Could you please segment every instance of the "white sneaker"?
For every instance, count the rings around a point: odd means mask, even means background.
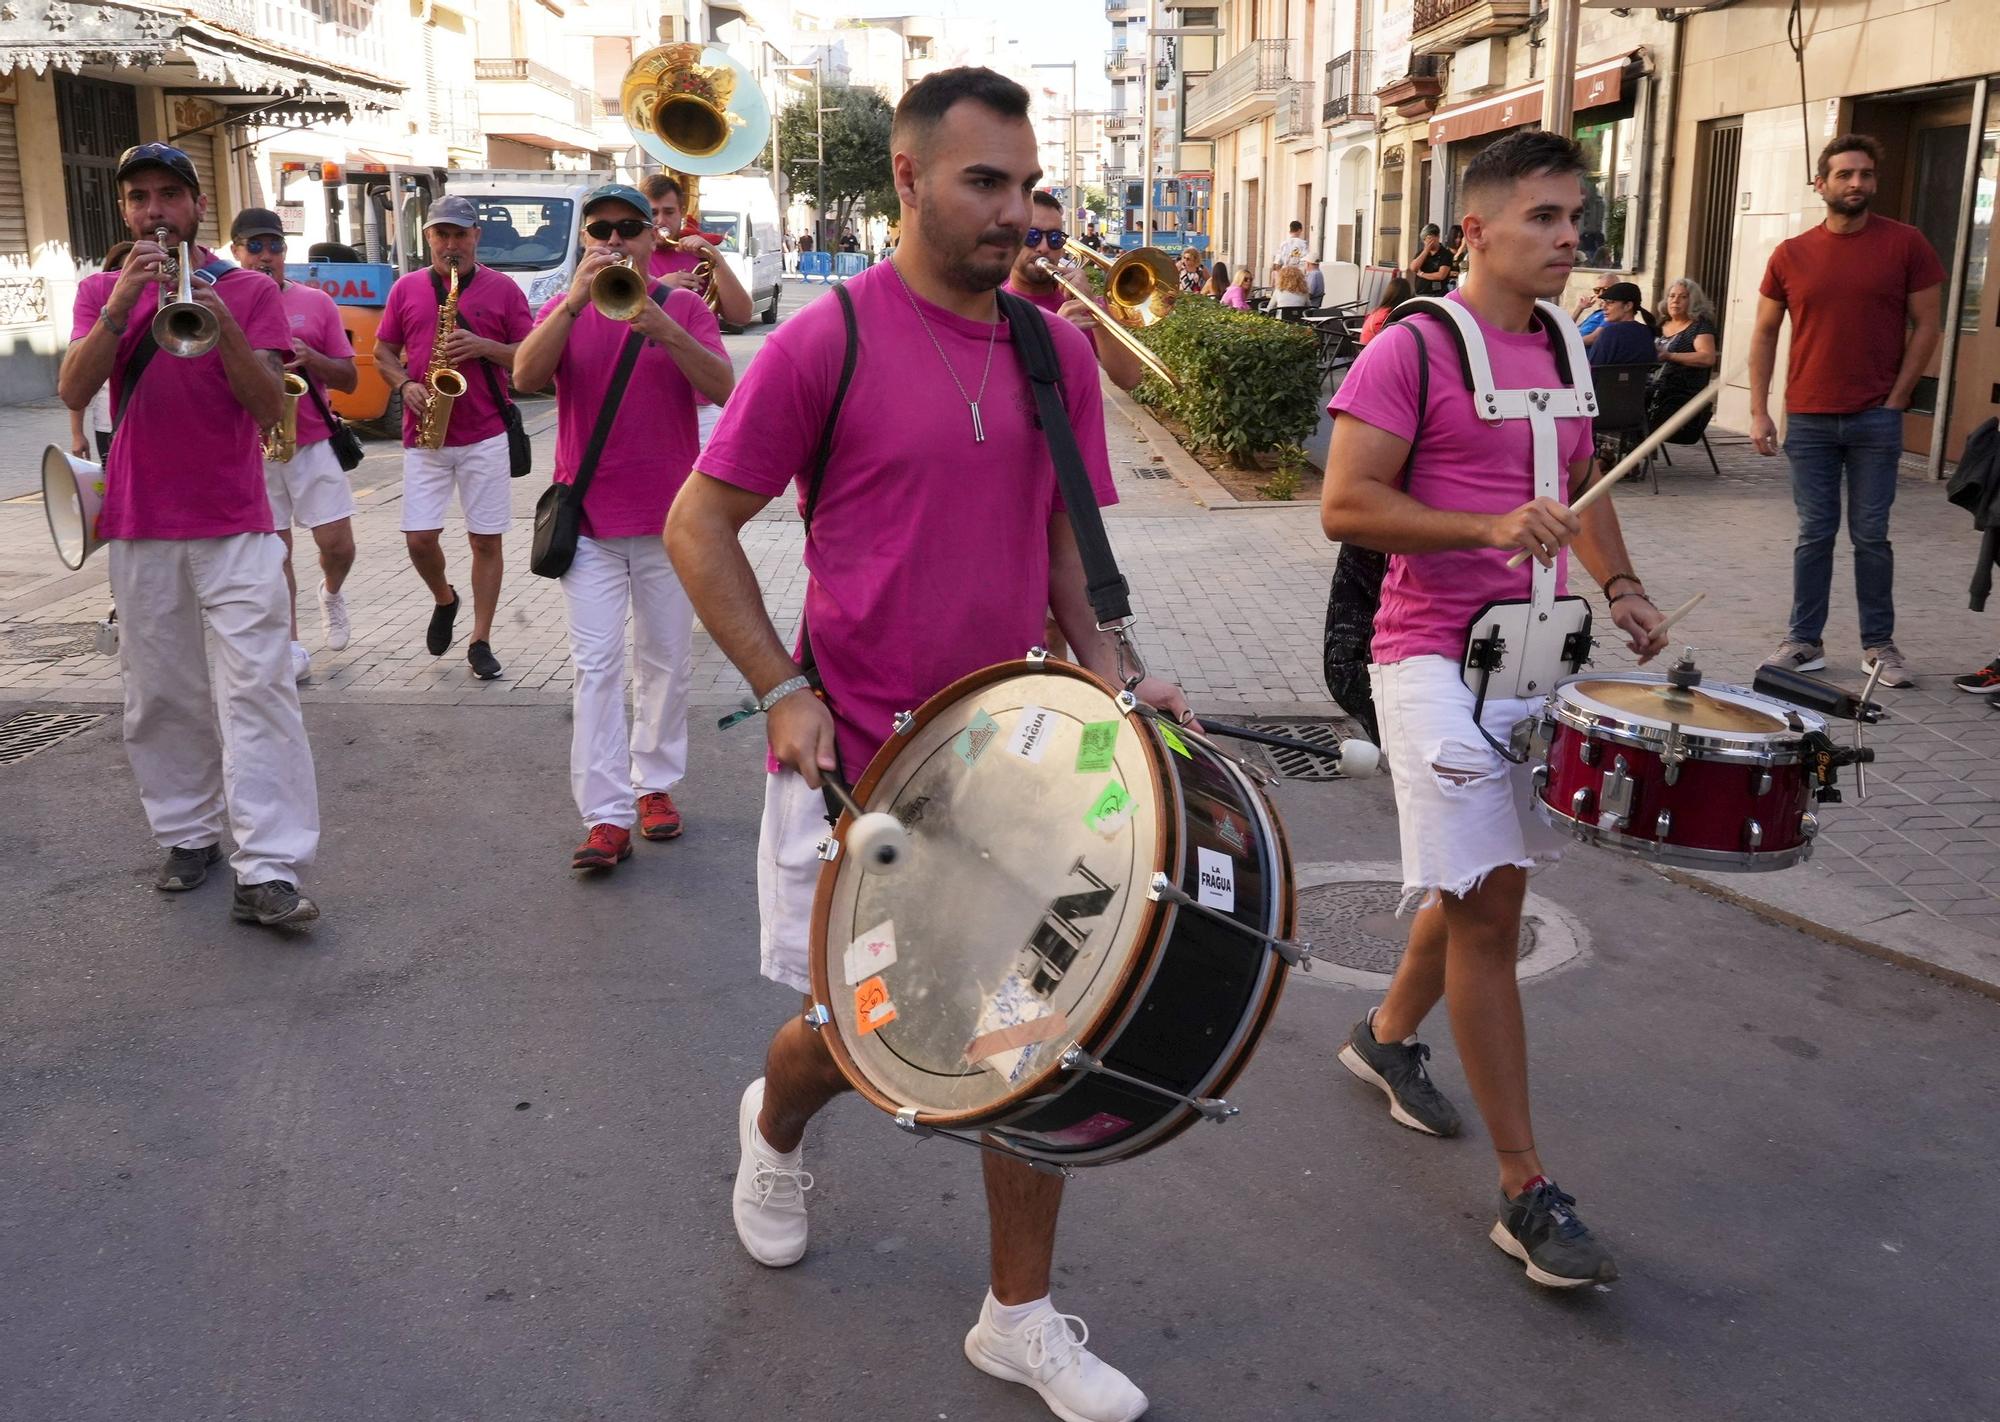
[[[739,1107],[739,1161],[732,1201],[734,1219],[739,1239],[752,1258],[770,1267],[784,1267],[799,1261],[807,1246],[807,1223],[804,1192],[812,1188],[814,1178],[800,1167],[800,1151],[783,1154],[769,1147],[756,1126],[764,1095],[764,1080],[759,1078],[746,1089]]]
[[[335,651],[348,647],[351,637],[351,622],[343,593],[329,591],[323,581],[318,593],[327,649]]]
[[[298,641],[292,641],[290,645],[292,666],[295,682],[304,682],[310,676],[310,656],[306,647]]]
[[[1031,1387],[1062,1422],[1132,1422],[1146,1411],[1149,1400],[1128,1378],[1087,1350],[1088,1330],[1081,1317],[1059,1313],[1046,1299],[1013,1333],[1000,1331],[993,1319],[995,1301],[989,1289],[982,1306],[979,1320],[967,1335],[963,1347],[970,1363],[989,1375]]]

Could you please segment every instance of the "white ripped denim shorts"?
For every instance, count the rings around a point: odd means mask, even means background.
[[[1567,840],[1534,813],[1530,765],[1513,765],[1481,735],[1473,717],[1475,696],[1463,681],[1456,661],[1428,654],[1370,669],[1371,685],[1398,808],[1404,891],[1398,913],[1406,914],[1433,901],[1440,892],[1459,896],[1475,890],[1497,867],[1518,866],[1533,872],[1557,861]],[[1538,711],[1542,699],[1487,698],[1480,719],[1494,739],[1506,746],[1513,725]]]

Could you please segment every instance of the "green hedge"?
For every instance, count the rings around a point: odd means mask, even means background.
[[[1143,403],[1156,406],[1180,421],[1198,444],[1217,450],[1239,468],[1255,468],[1254,456],[1288,444],[1303,444],[1315,431],[1322,399],[1315,337],[1305,326],[1226,308],[1213,299],[1183,296],[1165,321],[1140,331],[1140,337],[1177,376],[1178,391],[1151,377],[1135,393]]]

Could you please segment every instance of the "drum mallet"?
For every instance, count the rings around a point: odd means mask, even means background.
[[[822,782],[853,818],[846,837],[847,848],[868,868],[878,873],[889,872],[898,866],[906,848],[907,834],[903,826],[892,816],[883,812],[864,812],[856,801],[849,786],[834,773],[822,770],[820,774]]]
[[[1299,739],[1251,729],[1247,727],[1200,717],[1198,722],[1206,732],[1307,754],[1333,762],[1345,778],[1361,778],[1374,774],[1381,764],[1381,753],[1378,747],[1367,740],[1355,738],[1344,739],[1333,749]]]

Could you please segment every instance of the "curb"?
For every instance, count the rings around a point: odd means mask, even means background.
[[[1108,400],[1162,458],[1162,462],[1172,476],[1190,492],[1200,504],[1211,511],[1281,510],[1320,507],[1315,500],[1238,500],[1185,450],[1176,438],[1127,392],[1119,389],[1107,379],[1100,382]]]
[[[1901,905],[1846,884],[1828,871],[1725,875],[1656,865],[1655,870],[1668,880],[1742,908],[1756,916],[1890,964],[1930,976],[2000,1001],[2000,941],[1958,926],[1909,905]]]

